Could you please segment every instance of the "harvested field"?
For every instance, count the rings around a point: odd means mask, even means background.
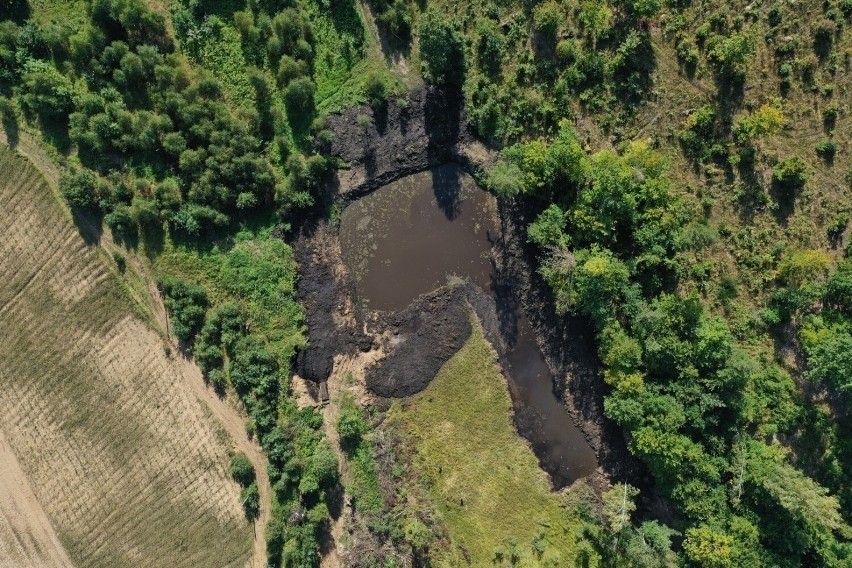
[[[30,486],[12,450],[0,431],[0,568],[62,568],[71,567],[72,563]]]
[[[97,247],[87,246],[41,175],[29,162],[0,147],[0,257],[5,261],[0,267],[0,361],[0,430],[55,532],[74,564],[87,567],[204,566],[242,566],[250,562],[253,530],[245,521],[239,498],[239,489],[228,474],[228,451],[233,442],[216,423],[209,410],[186,381],[183,364],[156,332],[134,313],[118,279]],[[0,507],[0,532],[27,530],[34,519],[8,517]],[[13,560],[16,551],[0,548],[0,565],[27,565]],[[46,565],[25,548],[30,564]],[[60,557],[62,550],[39,550],[48,557]]]

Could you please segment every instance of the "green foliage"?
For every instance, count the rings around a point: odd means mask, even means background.
[[[123,274],[126,270],[127,265],[126,263],[126,259],[123,254],[117,251],[113,251],[112,254],[113,261],[114,261],[119,272]]]
[[[829,139],[824,139],[817,143],[815,149],[818,156],[827,162],[831,163],[834,159],[837,150],[837,146],[835,142]]]
[[[21,89],[20,105],[25,114],[46,121],[65,121],[73,106],[74,87],[71,82],[54,67],[47,62],[30,60],[24,67],[21,79]]]
[[[567,122],[563,122],[558,135],[552,143],[538,140],[509,147],[503,152],[505,159],[523,172],[523,188],[526,192],[559,202],[573,196],[577,185],[582,182],[586,173],[586,161],[584,153],[573,129]]]
[[[836,390],[848,390],[852,387],[852,337],[846,327],[830,327],[817,330],[807,329],[803,332],[809,339],[805,345],[808,358],[808,377],[815,382],[824,384]]]
[[[754,56],[755,50],[755,40],[753,36],[745,32],[739,32],[729,36],[713,36],[708,42],[708,59],[713,64],[718,76],[724,81],[734,83],[742,83],[745,78],[748,66]]]
[[[852,313],[852,260],[848,259],[844,259],[838,265],[827,281],[825,299],[833,308],[846,313]]]
[[[244,487],[247,487],[255,482],[256,478],[254,467],[250,460],[243,453],[236,453],[231,460],[231,475],[238,483]]]
[[[632,515],[636,508],[635,499],[638,495],[639,491],[635,488],[629,485],[621,483],[622,484],[616,484],[610,489],[603,493],[602,497],[603,501],[603,517],[610,531],[617,533],[630,526]]]
[[[312,112],[314,105],[314,97],[316,90],[316,86],[310,78],[302,76],[296,78],[289,82],[287,86],[284,90],[284,99],[288,110],[291,114],[291,116],[308,115]]]
[[[351,455],[360,445],[364,434],[368,428],[360,410],[352,399],[347,398],[342,401],[336,427],[341,442],[341,446]]]
[[[731,536],[707,526],[700,526],[687,529],[683,545],[686,557],[695,565],[711,568],[726,568],[733,567],[732,551],[733,541]]]
[[[556,39],[563,16],[561,12],[559,4],[551,1],[540,4],[535,8],[534,15],[534,21],[535,31],[552,44],[555,43]]]
[[[388,92],[386,81],[384,76],[376,72],[372,72],[367,76],[364,88],[366,97],[369,103],[375,107],[379,107],[383,105],[387,102]]]
[[[503,197],[513,197],[521,193],[525,190],[523,173],[517,165],[511,162],[501,160],[488,170],[485,182],[486,187],[498,196]]]
[[[679,134],[679,138],[686,152],[694,159],[704,162],[712,159],[714,154],[716,110],[712,104],[708,104],[694,111],[684,120],[683,128]]]
[[[249,521],[253,521],[259,516],[259,491],[256,483],[254,481],[249,485],[244,487],[241,492],[240,497],[246,516]]]
[[[420,54],[423,65],[423,73],[426,78],[437,84],[460,84],[463,78],[465,64],[463,37],[458,29],[458,24],[436,9],[429,9],[421,16],[418,29]]]
[[[794,156],[779,160],[773,169],[773,181],[786,191],[791,192],[795,192],[801,190],[805,185],[808,179],[808,169],[806,163],[800,158]]]
[[[376,3],[379,5],[379,15],[378,19],[400,43],[407,44],[410,39],[413,17],[411,5],[407,0],[380,0]]]
[[[734,137],[739,143],[743,144],[755,139],[773,135],[783,128],[787,122],[786,118],[781,110],[775,106],[767,105],[763,105],[753,113],[745,117],[738,122],[734,130]]]
[[[528,240],[542,247],[548,248],[561,249],[567,247],[569,243],[569,238],[565,231],[567,220],[564,212],[557,204],[551,204],[548,208],[543,211],[534,222],[529,225],[528,230]]]
[[[63,173],[59,182],[59,187],[61,192],[71,207],[81,209],[95,209],[98,205],[101,198],[98,181],[96,175],[88,169],[73,169]]]
[[[207,296],[203,288],[196,284],[175,278],[162,277],[158,279],[158,287],[165,296],[165,305],[171,317],[172,329],[176,337],[182,341],[190,343],[201,329],[204,322],[205,313],[208,302]]]

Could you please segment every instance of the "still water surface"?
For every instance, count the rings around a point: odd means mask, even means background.
[[[473,179],[454,163],[409,176],[383,187],[347,207],[341,216],[340,238],[344,262],[354,275],[359,300],[372,310],[398,310],[404,308],[420,295],[440,287],[453,275],[469,279],[484,289],[499,303],[490,251],[500,230],[495,199],[476,185]],[[542,466],[551,476],[556,486],[563,486],[594,471],[596,464],[594,452],[571,420],[562,403],[553,392],[553,378],[538,346],[528,320],[521,309],[498,305],[498,310],[510,317],[513,331],[505,337],[508,353],[503,365],[509,380],[518,430],[531,444]]]

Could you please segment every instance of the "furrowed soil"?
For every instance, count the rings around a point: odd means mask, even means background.
[[[239,487],[230,479],[228,454],[234,443],[192,384],[182,357],[133,310],[129,293],[99,247],[86,244],[38,170],[5,147],[0,147],[0,249],[2,286],[0,300],[0,431],[33,493],[31,498],[24,497],[24,514],[10,515],[8,503],[0,507],[0,533],[33,534],[43,545],[0,551],[0,565],[63,565],[63,548],[74,565],[87,567],[206,566],[245,566],[252,557],[252,527],[246,522],[239,498]],[[2,484],[15,483],[9,465],[5,465]],[[22,548],[28,560],[14,561]]]

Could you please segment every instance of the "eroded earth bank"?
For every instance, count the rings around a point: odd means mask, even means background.
[[[347,164],[329,184],[328,201],[336,212],[331,221],[315,219],[301,226],[295,248],[300,267],[299,299],[306,311],[309,345],[298,357],[297,372],[318,404],[339,389],[343,365],[359,384],[360,402],[381,414],[394,400],[420,393],[471,335],[471,313],[475,314],[497,355],[511,391],[517,431],[527,439],[556,490],[580,478],[598,488],[625,478],[642,485],[644,474],[628,454],[621,432],[603,417],[604,390],[588,323],[580,318],[556,315],[549,289],[534,268],[534,253],[523,231],[529,207],[524,203],[497,199],[477,187],[472,176],[495,157],[493,152],[477,141],[466,128],[459,95],[431,89],[412,96],[406,109],[392,103],[383,109],[357,108],[330,117],[328,123],[334,134],[331,153]],[[372,119],[367,127],[364,114]]]

